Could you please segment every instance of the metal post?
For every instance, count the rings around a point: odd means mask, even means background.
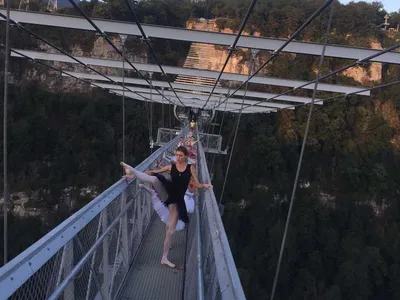
[[[123,120],[122,131],[122,161],[126,162],[125,157],[126,157],[125,148],[125,44],[127,37],[127,35],[125,35],[119,34],[123,51],[122,61],[123,65],[123,79],[122,86],[123,84],[122,103],[122,115]]]
[[[5,58],[4,81],[4,87],[3,118],[3,175],[4,197],[4,202],[3,206],[4,214],[4,246],[3,244],[4,252],[4,264],[8,263],[8,238],[7,234],[8,230],[8,202],[9,202],[7,174],[7,160],[8,156],[7,149],[7,123],[8,89],[8,75],[9,49],[9,41],[10,19],[10,10],[11,0],[7,0],[7,4],[6,7],[7,11],[6,30],[6,37]]]
[[[152,132],[153,134],[153,126],[152,122],[153,110],[152,90],[153,86],[152,84],[152,80],[153,72],[149,72],[150,82],[151,83],[150,88],[150,102],[149,106],[150,116],[150,126],[149,131],[150,138],[149,136],[150,141],[150,145],[151,155],[153,152],[154,144],[153,137]]]

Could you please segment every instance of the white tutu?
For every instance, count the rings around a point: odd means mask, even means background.
[[[193,213],[194,211],[194,205],[195,207],[194,201],[194,197],[193,199],[194,194],[188,190],[187,190],[184,197],[187,211],[189,213]]]
[[[158,196],[158,194],[152,189],[150,189],[143,185],[139,185],[149,191],[151,194],[152,200],[152,204],[155,211],[160,218],[163,223],[168,224],[169,220],[169,211],[167,206],[165,206]],[[179,220],[178,221],[176,225],[176,231],[180,231],[184,229],[185,228],[185,224],[183,221]]]

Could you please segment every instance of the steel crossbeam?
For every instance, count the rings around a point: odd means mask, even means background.
[[[292,106],[292,105],[273,102],[267,102],[267,101],[259,103],[259,101],[252,100],[240,98],[230,98],[227,104],[242,103],[250,105],[256,105],[262,107],[287,108]],[[158,99],[163,98],[158,95],[153,93],[151,89],[145,88],[140,88],[132,86],[128,88],[131,91],[125,91],[125,94],[129,94],[132,95],[136,93],[141,95],[151,100],[155,97]],[[199,102],[204,102],[207,100],[208,96],[204,94],[187,93],[177,92],[183,102],[186,99],[191,100],[191,99],[195,100]],[[98,86],[108,89],[112,92],[122,91],[122,88],[118,88],[118,86],[110,84],[95,84]],[[164,91],[164,96],[175,97],[174,93],[170,91]],[[220,101],[219,97],[213,96],[215,97],[211,97],[211,102],[216,104]]]
[[[178,75],[192,76],[196,76],[216,79],[220,73],[216,71],[203,70],[189,68],[166,66],[162,66],[166,73]],[[77,62],[65,55],[35,51],[15,49],[14,50],[33,59],[53,61],[69,63],[75,63]],[[254,76],[249,82],[253,83],[271,85],[290,87],[294,88],[302,85],[306,83],[306,81],[283,79],[261,76]],[[120,61],[80,57],[74,56],[87,65],[114,68],[123,68],[123,63]],[[340,85],[320,83],[317,90],[321,91],[343,93],[357,93],[362,90],[360,88]],[[151,64],[135,63],[135,67],[140,71],[153,72],[160,72],[158,65]],[[228,73],[224,73],[220,79],[234,81],[244,81],[248,79],[247,75]],[[314,88],[314,84],[310,84],[301,88],[313,90]],[[22,56],[14,52],[10,56],[17,57],[22,57]],[[361,92],[358,94],[369,96],[370,92]],[[125,69],[132,70],[131,66],[126,66]]]
[[[189,91],[200,92],[207,93],[207,89],[212,89],[207,86],[199,86],[191,84],[172,84],[176,90],[178,90],[182,93],[189,93]],[[245,96],[249,98],[255,98],[267,100],[275,95],[270,93],[257,92],[247,91],[246,93],[243,91],[239,91],[241,92],[234,95],[237,96],[230,99],[239,100],[243,98],[238,96]],[[293,96],[288,96],[284,96],[275,98],[275,100],[282,101],[294,102],[299,103],[311,103],[312,98]],[[225,95],[229,94],[229,89],[221,88],[217,88],[214,92],[215,95],[219,95],[211,98],[213,100],[220,100],[220,95]],[[105,84],[96,82],[96,86],[107,89],[118,90],[122,90],[121,86],[114,84]],[[76,77],[80,78],[93,79],[97,78],[100,76],[94,74],[93,76],[97,76],[93,78],[91,74],[80,73],[66,72],[67,73],[73,73]],[[125,82],[130,83],[142,85],[146,85],[146,83],[143,79],[143,83],[140,79],[130,78],[129,79],[125,78]],[[153,81],[152,84],[159,87],[168,87],[166,82],[160,81]],[[126,85],[126,89],[127,88],[132,91],[138,89],[138,87],[134,86]],[[123,78],[110,76],[109,77],[117,82]],[[198,94],[190,93],[191,97],[197,97]],[[147,93],[150,93],[150,89],[147,87]],[[64,74],[63,76],[69,76]],[[88,75],[88,78],[84,75]],[[256,103],[259,101],[253,101]],[[318,102],[317,104],[323,104]],[[167,94],[164,92],[165,96]],[[140,88],[142,90],[144,88]]]
[[[235,34],[230,34],[186,29],[145,24],[141,24],[148,38],[156,38],[177,40],[181,41],[192,42],[230,46],[235,38]],[[78,17],[52,14],[12,10],[10,16],[13,20],[22,23],[85,30],[94,31],[93,27],[83,18]],[[332,57],[357,60],[379,52],[379,50],[366,48],[335,45],[327,45],[325,56]],[[136,24],[132,23],[100,19],[93,19],[94,23],[104,32],[141,36],[141,33]],[[281,39],[249,36],[242,36],[237,43],[237,47],[265,50],[277,50],[285,41]],[[318,43],[292,41],[282,52],[313,55],[319,56],[322,50],[323,45]],[[393,51],[377,57],[372,61],[387,63],[400,64],[400,52]],[[5,9],[0,9],[1,13],[5,14]]]
[[[292,106],[278,103],[268,102],[263,103],[263,105],[251,106],[243,110],[250,113],[275,111],[278,109],[286,108],[287,106],[290,110]],[[137,100],[149,102],[153,101],[159,103],[169,104],[170,103],[158,95],[152,95],[152,97],[148,94],[139,93],[125,92],[125,97],[128,97]],[[237,102],[229,102],[225,107],[225,105],[215,108],[217,110],[223,111],[224,109],[234,111],[242,108],[241,100],[239,98]],[[203,106],[204,102],[194,98],[184,99],[186,98],[181,98],[182,102],[187,106],[199,108]],[[209,101],[208,109],[212,109],[216,106],[218,102],[216,100],[215,102]],[[124,93],[120,90],[110,90],[110,92],[118,95],[122,95]],[[171,99],[175,99],[172,95],[167,97]],[[246,105],[246,99],[245,102]]]

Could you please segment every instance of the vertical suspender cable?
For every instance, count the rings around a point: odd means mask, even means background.
[[[163,106],[161,107],[162,113],[161,111],[162,117],[162,127],[164,128],[165,127],[164,120],[164,103],[163,101],[161,105]]]
[[[153,107],[152,92],[152,88],[150,85],[150,99],[151,101],[149,106],[150,116],[150,124],[149,131],[150,139],[150,143],[151,155],[153,152],[153,148],[154,144],[153,137]],[[150,73],[150,81],[152,85],[152,77],[153,73]]]
[[[237,120],[234,137],[230,154],[228,162],[227,169],[225,176],[221,193],[219,202],[219,206],[221,206],[222,201],[226,184],[229,171],[232,157],[233,155],[235,144],[240,123],[242,113],[242,109],[241,109],[238,115]],[[251,62],[248,72],[248,76],[250,77],[254,66],[255,56],[256,52],[252,51],[252,55]],[[245,98],[247,93],[248,85],[248,81],[246,84],[242,102],[242,107],[243,109]]]
[[[229,102],[225,102],[225,106],[224,110],[222,114],[221,123],[219,126],[219,130],[218,135],[221,136],[222,128],[224,121],[226,111],[227,103]],[[212,161],[211,168],[211,174],[214,174],[214,170],[215,162],[216,155],[214,154]],[[229,95],[230,90],[229,88],[228,93]]]
[[[204,109],[209,101],[217,85],[220,80],[229,61],[229,60],[233,54],[233,53],[236,49],[236,46],[238,42],[247,23],[253,9],[257,2],[257,0],[253,0],[248,8],[248,9],[242,22],[238,32],[233,43],[229,48],[229,52],[224,64],[218,76],[210,93],[207,100],[203,106],[202,108]]]
[[[332,22],[332,18],[334,6],[331,6],[327,28],[324,39],[324,43],[322,51],[319,62],[318,71],[314,88],[308,116],[299,159],[292,192],[290,203],[283,236],[280,251],[277,265],[273,285],[270,300],[274,299],[279,274],[282,261],[283,253],[286,241],[288,229],[289,228],[293,205],[297,187],[299,175],[301,168],[305,147],[308,135],[310,122],[312,114],[314,103],[318,85],[323,63],[324,61],[326,47],[331,27]]]
[[[4,254],[4,265],[8,262],[8,203],[9,202],[8,187],[7,158],[8,160],[7,143],[7,123],[8,91],[8,76],[9,50],[10,45],[9,45],[10,15],[10,8],[11,0],[7,0],[7,4],[6,37],[5,57],[4,80],[4,91],[3,114],[3,184],[4,202],[3,206],[4,212],[4,238],[3,242]]]
[[[126,121],[125,110],[125,53],[126,55],[125,48],[125,42],[126,38],[125,37],[121,37],[121,39],[123,50],[123,59],[122,57],[123,65],[123,80],[122,84],[123,88],[122,101],[122,115],[123,120],[122,129],[123,133],[122,131],[122,161],[126,162],[126,157],[125,138],[125,125]]]

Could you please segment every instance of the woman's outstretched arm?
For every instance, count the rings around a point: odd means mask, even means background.
[[[148,170],[144,172],[147,174],[156,174],[160,173],[171,172],[171,165],[166,165],[168,166],[165,166],[159,169],[155,170]]]
[[[192,164],[191,167],[191,174],[194,181],[194,184],[196,188],[211,188],[214,187],[210,184],[204,184],[199,182],[196,171],[195,167]]]

